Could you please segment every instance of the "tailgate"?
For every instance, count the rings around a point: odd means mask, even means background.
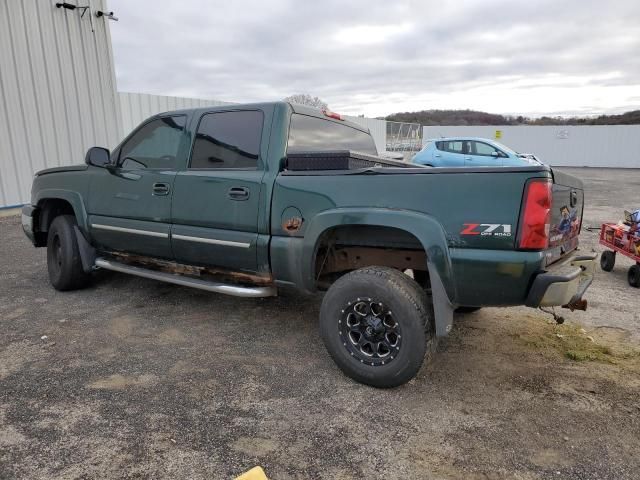
[[[547,264],[552,263],[575,249],[578,245],[578,237],[581,227],[583,211],[583,183],[577,178],[553,169],[553,194],[549,241],[549,250],[547,254]]]

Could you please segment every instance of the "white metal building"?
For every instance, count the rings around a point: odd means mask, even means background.
[[[121,131],[119,105],[116,93],[114,68],[109,29],[105,17],[98,18],[91,13],[107,8],[102,0],[85,0],[82,5],[90,5],[92,12],[87,11],[82,18],[80,9],[70,10],[56,7],[53,0],[1,0],[0,5],[0,207],[19,205],[28,202],[33,173],[39,169],[82,161],[83,153],[92,145],[115,145]]]

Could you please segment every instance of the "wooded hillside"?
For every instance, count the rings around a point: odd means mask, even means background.
[[[545,116],[537,118],[496,114],[471,110],[423,110],[425,111],[397,113],[387,116],[385,120],[402,122],[417,123],[424,125],[545,125],[615,125],[640,124],[640,110],[629,111],[619,115],[602,115],[595,117],[551,117]]]

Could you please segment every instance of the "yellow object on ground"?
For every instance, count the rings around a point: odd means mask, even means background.
[[[264,471],[260,466],[257,466],[237,477],[235,480],[268,480],[268,479]]]

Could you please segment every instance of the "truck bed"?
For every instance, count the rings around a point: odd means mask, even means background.
[[[333,211],[356,212],[360,209],[376,209],[380,212],[404,211],[435,224],[447,248],[442,251],[427,252],[427,255],[442,257],[438,259],[453,280],[448,294],[462,305],[518,305],[524,302],[533,276],[545,268],[547,251],[518,251],[516,241],[523,197],[527,181],[533,178],[554,178],[551,169],[545,165],[522,167],[436,168],[393,168],[375,167],[336,171],[284,171],[276,179],[273,196],[271,230],[273,237],[272,255],[278,255],[277,249],[293,249],[296,238],[302,240],[318,217]],[[295,232],[286,231],[282,225],[282,214],[289,205],[297,205],[304,220],[301,228]],[[356,225],[364,221],[355,213],[347,213],[342,221]]]

